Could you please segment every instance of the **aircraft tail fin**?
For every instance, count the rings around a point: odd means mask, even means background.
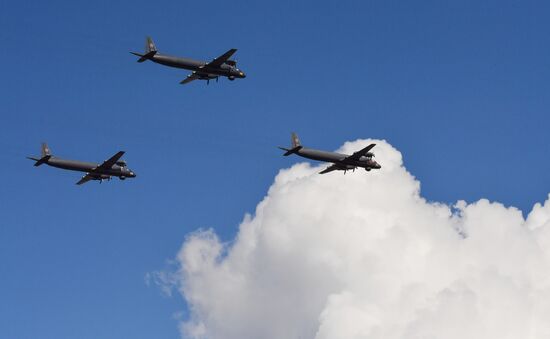
[[[35,162],[34,166],[39,166],[43,164],[48,162],[48,160],[52,157],[51,152],[47,144],[46,143],[42,143],[41,150],[41,158],[30,157],[26,157],[31,160],[32,160],[36,161]]]
[[[47,156],[51,156],[51,152],[49,147],[48,147],[47,143],[42,143],[41,148],[41,154],[43,158]]]
[[[289,148],[279,147],[281,149],[287,151],[282,155],[287,156],[296,153],[302,149],[303,147],[301,144],[299,139],[296,133],[293,132],[291,136],[291,145],[292,145],[290,149]]]
[[[157,55],[157,50],[153,40],[149,37],[146,38],[145,50],[145,54],[143,54],[135,52],[130,52],[130,53],[139,57],[141,57],[136,62],[141,63],[152,58],[156,53]]]
[[[301,144],[297,134],[294,132],[292,132],[291,137],[291,144],[293,148],[295,148],[301,146]]]
[[[154,42],[151,37],[148,37],[146,38],[145,53],[148,54],[152,52],[157,52],[157,50]]]

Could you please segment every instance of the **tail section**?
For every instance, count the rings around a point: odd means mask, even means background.
[[[301,146],[301,144],[297,134],[294,132],[292,132],[291,137],[291,143],[293,148],[295,148]]]
[[[289,148],[279,147],[279,148],[286,151],[283,155],[286,156],[288,156],[292,154],[298,153],[303,147],[301,144],[299,139],[296,133],[292,132],[291,137],[291,142],[292,148],[288,149]]]
[[[42,143],[41,150],[41,157],[40,159],[33,157],[27,157],[28,159],[36,161],[34,165],[35,166],[39,166],[43,164],[48,162],[48,160],[52,157],[51,152],[47,144],[46,143]]]
[[[147,37],[146,39],[145,50],[145,54],[138,53],[134,52],[129,52],[132,54],[140,57],[137,62],[141,63],[152,58],[157,52],[157,50],[154,42],[151,37]]]
[[[145,50],[146,54],[148,54],[152,52],[157,52],[157,50],[154,42],[151,37],[147,37],[146,39],[146,43]]]
[[[51,156],[51,152],[49,147],[48,147],[47,143],[42,143],[41,149],[41,153],[42,157],[43,158],[47,156]]]

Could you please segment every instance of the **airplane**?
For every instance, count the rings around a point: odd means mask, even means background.
[[[179,84],[186,84],[194,80],[206,80],[208,85],[210,80],[215,79],[217,83],[219,76],[227,77],[231,82],[237,78],[246,78],[245,73],[236,67],[238,62],[229,59],[238,49],[231,49],[209,62],[200,61],[186,58],[165,55],[158,52],[152,39],[148,36],[146,39],[145,53],[129,52],[139,57],[137,62],[141,63],[147,60],[167,66],[184,69],[193,71]]]
[[[337,170],[343,170],[344,174],[349,170],[354,170],[358,167],[363,168],[367,171],[371,171],[373,169],[380,169],[382,166],[372,159],[375,155],[369,151],[377,144],[371,144],[364,148],[350,155],[324,151],[303,147],[296,133],[292,132],[291,139],[292,148],[277,147],[287,152],[282,155],[287,156],[295,154],[309,159],[334,163],[322,171],[318,174],[323,174]]]
[[[127,178],[135,178],[136,174],[128,168],[125,161],[120,159],[125,152],[124,151],[120,151],[107,160],[100,164],[63,159],[52,156],[50,149],[46,143],[42,143],[41,152],[41,158],[27,157],[28,159],[36,161],[34,166],[39,166],[43,164],[46,164],[50,166],[69,170],[85,172],[87,173],[75,184],[81,185],[91,180],[99,180],[100,184],[104,180],[110,180],[112,176],[119,177],[120,180],[124,180]]]

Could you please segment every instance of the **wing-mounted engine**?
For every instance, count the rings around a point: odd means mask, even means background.
[[[205,80],[216,79],[219,77],[215,74],[209,74],[201,73],[203,74],[199,74],[199,79],[201,80]]]
[[[100,180],[98,181],[107,180],[111,180],[111,176],[106,174],[100,174],[90,173],[86,175],[89,176],[90,180]],[[86,177],[85,175],[83,178]]]

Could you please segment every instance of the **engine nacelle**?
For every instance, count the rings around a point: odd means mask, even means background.
[[[209,80],[218,78],[218,76],[214,74],[201,74],[199,77],[200,80]]]
[[[234,81],[235,80],[235,76],[230,76],[227,78],[231,81]]]
[[[120,176],[119,178],[120,180],[124,180],[127,178],[124,176]]]
[[[121,167],[126,167],[127,165],[127,164],[124,160],[120,160],[116,162],[116,166],[117,165]]]
[[[371,170],[371,168],[368,168],[368,167],[364,169],[368,172],[372,171]]]

